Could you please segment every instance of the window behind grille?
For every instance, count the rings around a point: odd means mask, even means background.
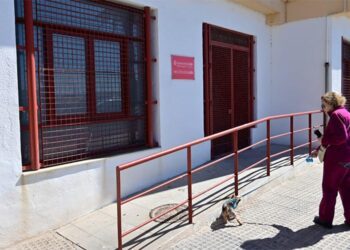
[[[145,49],[144,10],[106,2],[99,2],[84,0],[32,0],[36,67],[36,72],[39,112],[40,150],[41,161],[44,167],[80,160],[102,155],[113,154],[146,146],[147,130],[146,126],[145,93]],[[23,0],[16,0],[16,21],[18,69],[21,128],[22,153],[23,165],[30,164],[28,128],[28,101],[26,75],[24,19]]]

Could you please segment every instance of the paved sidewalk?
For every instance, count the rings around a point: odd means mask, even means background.
[[[321,186],[322,164],[310,167],[300,175],[277,186],[271,190],[264,190],[258,191],[244,202],[240,204],[238,211],[244,223],[241,227],[232,222],[226,225],[220,224],[220,220],[215,220],[214,213],[208,215],[205,223],[195,228],[192,232],[188,231],[185,235],[181,235],[186,239],[180,240],[180,236],[167,245],[174,249],[276,249],[350,249],[350,227],[344,225],[343,211],[340,199],[337,200],[337,204],[333,229],[329,230],[316,225],[312,221],[313,217],[318,214],[318,206],[321,196]]]
[[[173,223],[167,223],[151,222],[143,227],[128,235],[123,238],[123,245],[124,249],[153,249],[162,248],[163,244],[165,250],[168,246],[167,243],[183,233],[199,225],[206,220],[207,216],[212,210],[217,211],[216,206],[219,206],[226,197],[233,192],[233,179],[204,194],[193,201],[193,207],[194,213],[193,224],[188,224],[187,210],[185,209],[179,214],[169,218]],[[108,206],[81,218],[57,230],[59,234],[75,243],[85,249],[116,249],[117,245],[116,214],[116,205],[114,204]],[[132,201],[122,206],[122,228],[123,232],[141,224],[149,219],[152,212],[165,205],[175,205],[187,199],[187,179],[183,178],[163,188],[145,196]],[[254,195],[254,191],[276,179],[283,179],[291,177],[305,166],[305,155],[296,155],[294,167],[290,165],[290,160],[289,155],[273,160],[271,166],[271,176],[266,177],[266,167],[264,163],[245,172],[239,175],[239,192],[246,197],[250,195]],[[193,175],[193,196],[229,177],[233,177],[234,168],[233,159],[230,158]],[[239,169],[242,170],[247,166],[260,160],[266,156],[266,149],[264,147],[244,152],[239,156]],[[272,145],[271,149],[272,153],[284,151],[287,147],[279,145]]]
[[[290,166],[289,156],[284,156],[271,162],[271,176],[266,177],[266,166],[262,164],[239,175],[239,191],[243,198],[238,209],[244,223],[243,227],[232,224],[223,225],[220,220],[216,220],[220,212],[222,203],[233,190],[233,184],[231,180],[194,200],[194,213],[193,224],[188,224],[187,217],[187,210],[173,216],[176,220],[171,223],[152,222],[123,238],[123,249],[280,249],[311,248],[350,249],[350,233],[342,224],[342,208],[338,200],[334,230],[326,230],[312,224],[312,220],[317,211],[321,193],[321,182],[322,164],[309,164],[305,162],[305,154],[300,153],[296,154],[294,166]],[[69,249],[86,249],[90,250],[109,249],[116,249],[117,245],[116,214],[116,205],[112,204],[106,207],[84,216],[56,230],[18,244],[9,249],[38,249],[42,250]],[[123,225],[123,232],[144,222],[149,219],[151,211],[160,206],[168,204],[177,204],[187,198],[187,191],[186,180],[181,180],[144,197],[134,200],[122,207]],[[233,175],[233,159],[228,159],[193,176],[193,193],[196,194],[226,178]],[[258,148],[243,153],[239,160],[240,169],[263,158],[266,153],[264,149]],[[284,150],[283,146],[272,145],[272,153]]]

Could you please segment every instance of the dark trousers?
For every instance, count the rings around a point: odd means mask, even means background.
[[[331,161],[327,162],[325,160],[324,164],[324,168],[322,186],[323,196],[319,208],[319,214],[320,220],[325,222],[332,223],[334,215],[336,200],[338,192],[339,192],[342,202],[344,210],[344,216],[347,223],[350,223],[350,169],[344,167],[340,165]]]

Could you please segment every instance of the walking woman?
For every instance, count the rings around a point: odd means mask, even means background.
[[[344,210],[345,224],[350,226],[350,141],[350,114],[345,108],[346,98],[339,93],[335,92],[329,92],[321,97],[323,111],[329,116],[329,121],[324,133],[323,137],[321,137],[321,143],[326,149],[324,160],[324,167],[322,185],[323,196],[319,206],[319,216],[314,217],[314,223],[315,223],[327,228],[332,228],[332,224],[333,220],[337,195],[339,191]]]

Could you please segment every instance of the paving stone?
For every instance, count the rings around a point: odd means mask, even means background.
[[[10,248],[7,249],[10,250],[72,250],[83,249],[78,246],[74,244],[70,241],[64,238],[58,234],[53,232],[50,232],[45,234],[18,244]]]
[[[240,207],[236,210],[244,222],[242,226],[223,225],[213,230],[204,227],[196,233],[187,237],[181,241],[175,242],[170,249],[260,249],[287,249],[350,249],[350,229],[343,224],[343,211],[340,199],[337,202],[333,229],[329,230],[316,225],[312,222],[314,215],[318,215],[318,207],[321,197],[322,168],[318,167],[302,174],[270,190],[266,190],[262,193],[257,192]]]

